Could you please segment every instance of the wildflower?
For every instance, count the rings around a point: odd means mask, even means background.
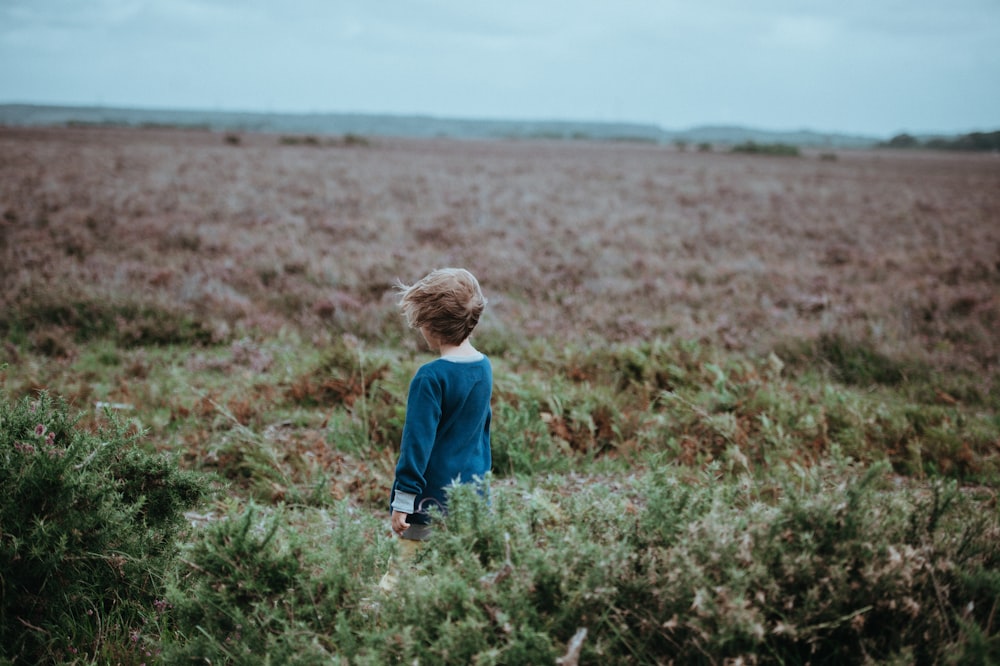
[[[38,423],[34,430],[35,435],[40,437],[46,433],[46,428],[44,424]]]
[[[28,443],[24,443],[19,441],[14,441],[14,449],[22,453],[29,454],[34,452],[35,448],[32,444]]]
[[[46,444],[51,447],[54,443],[55,436],[55,432],[50,430],[46,436]]]

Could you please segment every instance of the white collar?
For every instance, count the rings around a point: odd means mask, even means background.
[[[482,353],[477,351],[474,355],[464,355],[454,354],[441,356],[440,359],[451,362],[464,363],[473,362],[481,360],[484,356]]]

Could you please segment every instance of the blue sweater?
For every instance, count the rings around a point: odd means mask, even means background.
[[[428,521],[427,510],[436,504],[442,511],[446,506],[446,488],[454,482],[465,483],[484,476],[491,468],[490,428],[491,418],[492,368],[488,358],[484,355],[470,360],[439,358],[420,367],[410,383],[399,459],[390,500],[392,508],[412,515],[409,522],[422,525]]]

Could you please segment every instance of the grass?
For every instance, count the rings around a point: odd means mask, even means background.
[[[996,617],[1000,416],[997,381],[995,220],[1000,211],[996,170],[976,156],[914,157],[844,152],[835,162],[771,160],[633,144],[372,141],[364,151],[294,150],[274,138],[241,133],[239,151],[204,133],[91,130],[0,132],[0,188],[5,200],[0,252],[12,270],[0,292],[4,312],[0,380],[6,401],[60,394],[82,439],[117,421],[134,451],[170,455],[179,469],[210,479],[212,495],[187,512],[189,528],[170,533],[177,552],[141,590],[142,601],[98,631],[85,612],[60,630],[34,660],[91,663],[203,660],[231,663],[549,663],[571,655],[576,636],[580,663],[990,663],[1000,650]],[[495,363],[492,504],[462,490],[433,540],[414,562],[404,563],[385,521],[409,378],[427,355],[401,321],[390,296],[393,281],[442,263],[467,265],[478,274],[491,301],[475,341]],[[387,596],[376,585],[387,570],[403,568],[408,583]]]

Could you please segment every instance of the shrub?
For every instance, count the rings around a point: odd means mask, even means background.
[[[0,333],[17,342],[28,342],[30,347],[49,355],[62,355],[68,345],[109,338],[123,347],[180,344],[203,345],[213,341],[212,325],[191,315],[139,301],[115,298],[103,298],[71,293],[41,292],[24,296],[12,305],[10,317],[0,323]]]
[[[318,365],[296,379],[286,392],[289,402],[302,406],[329,406],[341,404],[351,407],[358,401],[362,403],[371,397],[373,385],[388,373],[388,365],[384,359],[376,358],[370,359],[356,341],[341,338],[329,347]]]
[[[196,475],[179,471],[166,459],[148,454],[137,447],[137,438],[115,421],[95,434],[76,427],[80,417],[72,418],[64,401],[42,394],[36,400],[0,401],[0,485],[5,490],[0,506],[0,567],[0,657],[33,663],[68,660],[76,654],[110,658],[122,646],[136,645],[147,621],[154,617],[165,590],[163,577],[173,564],[184,511],[203,498],[206,486]]]
[[[319,146],[321,141],[314,135],[284,135],[280,137],[279,142],[283,145],[296,145]]]
[[[367,147],[371,145],[371,141],[364,136],[353,133],[348,133],[343,136],[342,141],[343,145],[350,147]]]
[[[405,410],[405,381],[398,372],[394,376],[390,371],[390,364],[386,357],[368,352],[353,336],[344,336],[330,345],[317,365],[299,376],[286,390],[286,398],[289,403],[301,407],[342,408],[350,420],[346,425],[335,419],[330,423],[331,436],[339,450],[367,452],[372,447],[377,449],[397,447],[401,437]]]
[[[241,664],[280,663],[335,664],[337,655],[358,653],[361,629],[371,629],[372,622],[361,613],[362,600],[374,590],[370,585],[388,553],[384,543],[369,541],[370,521],[356,521],[346,503],[338,506],[332,521],[324,520],[320,525],[294,525],[305,517],[288,510],[269,513],[252,504],[242,509],[233,506],[224,518],[207,526],[184,551],[185,568],[174,580],[167,598],[170,607],[164,618],[165,656],[170,663],[194,662]]]
[[[781,143],[768,143],[762,144],[752,141],[749,141],[733,146],[732,152],[736,153],[777,156],[791,156],[796,157],[800,155],[800,150],[798,146]]]
[[[761,480],[723,477],[716,466],[699,475],[661,467],[632,486],[613,490],[599,483],[562,494],[548,521],[526,520],[539,496],[495,498],[492,513],[481,508],[483,501],[465,488],[451,496],[451,511],[424,570],[439,585],[448,580],[451,593],[434,592],[430,584],[408,592],[398,621],[420,637],[400,658],[449,661],[441,646],[456,644],[460,617],[477,617],[481,635],[465,637],[465,649],[503,655],[519,636],[535,636],[535,663],[548,663],[579,628],[589,629],[582,657],[603,663],[757,663],[854,663],[910,657],[917,663],[938,663],[953,655],[993,654],[1000,646],[994,622],[998,533],[996,512],[985,512],[953,483],[934,484],[929,491],[900,491],[887,483],[884,464],[865,470],[829,463],[812,468],[782,467]],[[448,608],[461,608],[452,627],[445,623]],[[421,625],[416,608],[439,621]]]
[[[527,396],[502,396],[494,407],[494,416],[491,434],[492,463],[496,474],[503,476],[515,476],[521,474],[541,473],[567,467],[568,459],[550,435],[542,418],[540,402]]]
[[[185,566],[173,576],[160,624],[165,660],[241,664],[264,663],[553,663],[585,629],[580,663],[743,663],[989,662],[1000,649],[995,623],[1000,535],[996,511],[981,509],[989,501],[944,482],[910,490],[888,479],[884,464],[863,471],[842,460],[810,467],[776,466],[760,478],[724,475],[717,464],[698,472],[659,464],[648,472],[610,483],[550,479],[551,489],[504,484],[484,496],[468,485],[456,488],[432,538],[410,561],[396,564],[400,582],[390,594],[375,586],[395,543],[379,535],[375,519],[342,502],[332,510],[236,508],[194,537],[182,556]]]
[[[385,634],[371,636],[370,653],[386,661],[433,663],[552,663],[579,629],[588,630],[580,659],[589,663],[855,663],[909,658],[916,663],[939,663],[949,656],[991,654],[1000,648],[994,624],[996,577],[991,574],[1000,555],[997,518],[950,484],[937,484],[929,493],[900,491],[887,483],[884,464],[865,471],[830,463],[811,468],[781,467],[766,478],[724,477],[717,466],[699,474],[662,467],[616,489],[598,482],[550,493],[495,490],[491,509],[470,487],[460,487],[451,494],[450,511],[398,595],[384,601],[380,615]],[[375,645],[383,635],[400,638]]]
[[[815,356],[830,368],[835,379],[844,383],[859,386],[867,386],[873,384],[880,384],[890,386],[898,386],[906,380],[910,366],[916,368],[916,364],[897,361],[876,350],[868,343],[849,340],[834,334],[823,334],[815,343]],[[921,367],[919,372],[927,372]]]
[[[949,137],[934,137],[924,141],[905,133],[892,137],[889,141],[881,143],[883,147],[908,149],[921,147],[938,150],[979,151],[990,151],[995,152],[1000,150],[1000,130],[991,132],[975,132]]]
[[[628,464],[651,454],[669,452],[673,461],[693,466],[719,460],[730,469],[756,469],[788,461],[810,464],[836,451],[863,463],[889,460],[898,472],[912,475],[937,474],[989,482],[996,477],[999,463],[995,445],[1000,429],[992,415],[940,400],[939,377],[918,360],[891,358],[875,350],[870,344],[829,336],[788,346],[765,358],[727,356],[698,343],[657,341],[592,349],[570,348],[533,360],[534,369],[515,376],[497,375],[494,435],[494,469],[499,476],[559,471],[598,460]],[[931,404],[908,396],[928,395]]]

